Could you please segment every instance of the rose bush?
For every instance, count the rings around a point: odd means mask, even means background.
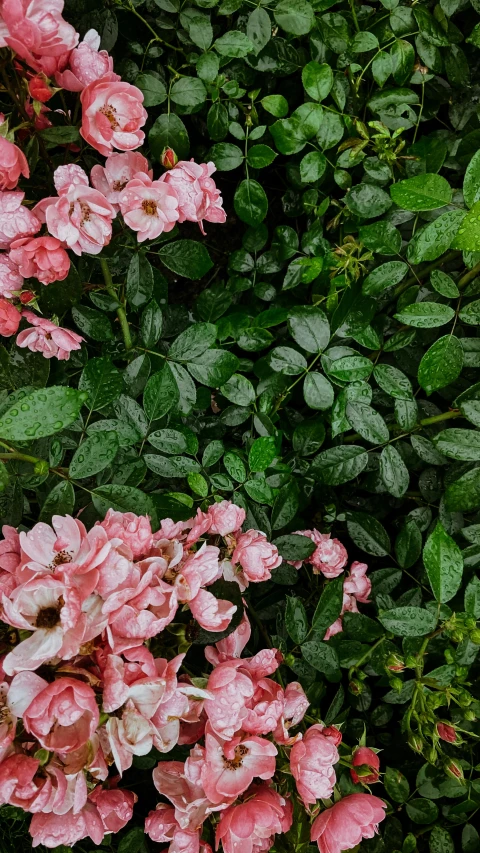
[[[58,848],[58,853],[212,853],[316,853],[334,853],[360,846],[365,853],[476,853],[480,846],[480,700],[478,656],[480,645],[480,366],[477,328],[480,324],[480,137],[478,111],[479,0],[271,0],[104,0],[0,0],[0,522],[0,845],[3,853]]]

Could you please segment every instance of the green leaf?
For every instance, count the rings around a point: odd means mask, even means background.
[[[249,15],[246,28],[246,33],[252,44],[257,55],[268,43],[272,35],[272,23],[268,12],[259,5]]]
[[[164,113],[158,116],[150,130],[148,138],[151,152],[153,157],[159,162],[164,148],[172,148],[175,152],[180,160],[187,159],[189,152],[190,144],[187,130],[183,122],[174,112],[169,113]]]
[[[212,25],[206,17],[200,16],[196,16],[189,20],[188,32],[191,39],[199,48],[205,51],[210,47],[213,39],[213,30]]]
[[[146,348],[152,348],[158,341],[162,332],[163,322],[163,314],[155,299],[151,299],[145,307],[142,313],[140,321],[140,337],[143,344]]]
[[[248,164],[254,168],[263,168],[271,164],[276,159],[277,155],[270,146],[261,144],[255,145],[249,149],[247,156]]]
[[[454,309],[449,306],[434,302],[420,302],[407,305],[401,311],[394,315],[397,320],[402,323],[417,328],[435,328],[444,325],[452,320],[455,315]]]
[[[179,478],[184,477],[193,472],[198,472],[202,469],[200,465],[196,460],[183,456],[171,456],[167,457],[159,455],[145,454],[144,457],[145,462],[149,469],[159,476],[169,478]]]
[[[220,390],[223,395],[234,404],[241,406],[250,406],[254,401],[256,396],[254,388],[250,380],[240,374],[233,374],[227,382],[221,386]]]
[[[71,310],[73,319],[75,323],[82,333],[96,341],[109,341],[114,339],[114,336],[109,318],[100,312],[87,306],[82,305],[80,306],[73,306]]]
[[[388,364],[377,364],[374,368],[374,377],[377,383],[384,392],[397,399],[410,400],[414,397],[411,384],[407,376],[398,369]]]
[[[357,32],[354,37],[349,48],[355,53],[362,53],[377,49],[379,44],[376,36],[372,33],[367,31]]]
[[[309,471],[321,484],[333,486],[341,485],[357,477],[365,468],[368,462],[368,455],[364,448],[354,445],[348,445],[331,448],[320,453],[315,458]]]
[[[152,107],[162,104],[167,98],[167,91],[163,82],[152,74],[142,73],[135,78],[135,84],[144,95],[144,99],[143,103],[144,107]]]
[[[317,101],[323,101],[328,95],[332,88],[334,79],[331,67],[325,63],[321,64],[315,61],[311,61],[305,65],[302,71],[302,80],[305,90],[310,97]]]
[[[292,640],[297,644],[301,644],[305,639],[309,631],[309,625],[305,609],[301,600],[295,597],[286,595],[285,626],[288,633]]]
[[[374,296],[378,295],[388,288],[396,285],[400,283],[408,272],[408,265],[400,261],[391,261],[381,265],[372,271],[365,279],[362,286],[362,294],[370,296]]]
[[[276,446],[276,442],[274,438],[269,436],[262,436],[254,441],[250,449],[248,459],[251,472],[261,472],[266,470],[274,460],[278,454]]]
[[[480,619],[480,578],[474,575],[469,582],[465,590],[464,603],[465,611],[471,616],[478,620]]]
[[[373,370],[373,362],[365,356],[345,356],[333,361],[329,367],[328,373],[335,378],[345,382],[351,382],[363,380],[368,378]]]
[[[148,441],[154,447],[164,453],[171,454],[180,454],[188,452],[188,443],[185,435],[177,430],[170,428],[164,428],[152,432],[148,437]]]
[[[417,637],[424,636],[435,629],[437,622],[436,616],[430,611],[414,606],[401,606],[380,613],[379,620],[383,626],[397,636],[406,637]]]
[[[430,833],[429,842],[429,849],[430,853],[455,853],[455,846],[452,838],[449,832],[439,825],[435,825]]]
[[[432,261],[438,258],[451,247],[461,224],[466,215],[465,210],[453,210],[442,214],[432,222],[427,225],[410,241],[407,252],[407,258],[410,263],[417,264],[423,261]]]
[[[280,555],[284,560],[293,561],[305,560],[315,551],[316,547],[315,543],[308,537],[300,534],[288,534],[278,537],[273,540],[273,545],[275,545]]]
[[[355,431],[359,433],[365,440],[373,444],[383,444],[389,440],[389,430],[382,416],[375,410],[369,406],[358,402],[348,402],[346,408],[346,416]]]
[[[135,487],[122,485],[113,485],[98,486],[92,494],[92,500],[96,509],[100,514],[105,515],[110,508],[120,512],[132,512],[139,515],[148,515],[152,522],[152,526],[156,529],[156,512],[150,496]]]
[[[327,410],[333,405],[334,399],[334,391],[332,385],[324,375],[317,372],[309,372],[305,377],[303,388],[304,397],[305,401],[310,408],[317,410]]]
[[[266,95],[261,101],[263,108],[268,112],[278,118],[284,117],[288,112],[288,103],[284,96],[280,95]]]
[[[395,541],[395,551],[399,565],[406,570],[416,563],[420,556],[422,549],[422,537],[421,532],[414,518],[407,517]]]
[[[373,184],[363,183],[359,183],[350,190],[346,198],[346,204],[349,210],[356,215],[365,219],[373,218],[382,215],[388,211],[392,205],[392,201],[385,191]]]
[[[407,41],[403,39],[399,39],[391,46],[390,53],[392,64],[392,71],[395,82],[400,86],[408,82],[412,74],[415,61],[415,51],[412,45]]]
[[[408,489],[410,478],[408,469],[398,451],[393,445],[388,445],[382,451],[380,458],[380,474],[385,485],[390,494],[397,498],[401,498]]]
[[[418,370],[418,381],[421,387],[429,394],[446,386],[455,381],[461,372],[464,359],[464,351],[458,338],[453,335],[446,335],[434,342],[421,359]]]
[[[252,227],[258,226],[262,222],[266,215],[268,210],[268,200],[265,192],[263,188],[258,182],[251,179],[245,179],[239,185],[235,193],[234,200],[234,204],[235,210],[240,219]]]
[[[480,325],[480,300],[478,299],[473,301],[466,305],[460,310],[459,315],[460,320],[469,325]]]
[[[480,151],[476,151],[467,166],[464,177],[463,186],[463,194],[467,206],[471,208],[476,202],[480,200]]]
[[[230,143],[218,143],[211,148],[208,155],[208,159],[213,161],[216,167],[220,171],[229,171],[238,168],[242,163],[244,159],[244,154],[238,146]]]
[[[450,276],[440,270],[433,270],[430,277],[430,283],[437,292],[448,298],[457,298],[460,294],[458,288]]]
[[[205,102],[207,96],[207,92],[202,81],[195,77],[182,77],[175,81],[170,91],[170,96],[173,101],[183,107],[196,107]]]
[[[214,42],[214,47],[220,55],[228,57],[239,58],[245,57],[249,53],[255,53],[255,47],[251,40],[243,32],[233,30],[226,33]]]
[[[72,484],[67,480],[62,480],[55,485],[44,500],[39,516],[39,521],[50,524],[53,515],[72,515],[75,504],[75,493]]]
[[[298,306],[288,313],[288,326],[290,333],[296,342],[305,350],[310,353],[318,353],[325,349],[328,345],[330,338],[330,328],[327,317],[323,310],[314,306]]]
[[[268,355],[268,361],[272,370],[287,376],[292,376],[301,373],[307,369],[307,362],[303,355],[290,347],[281,346],[276,348]]]
[[[90,410],[98,411],[114,401],[119,397],[123,390],[123,380],[122,375],[113,364],[108,357],[90,358],[83,370],[78,385],[80,391],[86,392],[87,396],[85,402]]]
[[[395,802],[399,803],[403,803],[408,799],[410,792],[410,788],[407,778],[396,768],[387,767],[385,772],[384,781],[385,788],[389,797]]]
[[[327,160],[324,154],[317,151],[312,151],[304,156],[300,164],[300,178],[303,183],[312,183],[318,181],[323,175],[327,166]]]
[[[194,360],[188,361],[187,366],[190,373],[200,383],[210,387],[218,388],[226,383],[236,371],[239,365],[239,360],[234,354],[224,350],[216,349],[209,349]]]
[[[66,145],[80,142],[80,137],[78,129],[72,125],[67,126],[54,126],[48,127],[41,131],[40,135],[44,142],[50,145]]]
[[[435,528],[428,538],[423,550],[423,560],[432,589],[437,600],[441,603],[447,603],[456,593],[461,583],[463,570],[463,559],[460,549],[446,531],[439,520]]]
[[[158,254],[165,266],[172,271],[180,276],[194,280],[202,278],[213,266],[209,253],[204,245],[195,240],[183,239],[165,245],[160,248]]]
[[[480,461],[480,432],[469,429],[451,428],[453,429],[446,429],[432,438],[433,442],[439,451],[449,458],[469,462],[475,462]]]
[[[341,614],[343,603],[343,576],[341,575],[326,584],[317,604],[312,620],[312,627],[319,635],[323,637],[328,629],[336,620]]]
[[[271,519],[272,529],[277,530],[281,529],[291,522],[298,510],[300,502],[299,495],[299,487],[294,479],[279,489],[273,505]]]
[[[247,477],[247,473],[245,465],[241,458],[236,453],[229,451],[223,456],[223,462],[227,471],[234,480],[241,483],[245,481]]]
[[[346,514],[347,520],[347,529],[350,537],[359,548],[369,554],[376,556],[384,556],[388,555],[391,549],[390,539],[383,525],[375,518],[370,514],[358,512],[349,512]]]
[[[126,293],[128,301],[134,309],[140,308],[148,302],[152,295],[153,289],[153,271],[151,266],[145,255],[139,252],[133,255],[128,268],[126,284]]]
[[[21,401],[6,409],[0,419],[0,438],[13,441],[30,441],[52,435],[66,428],[77,419],[83,404],[87,398],[87,391],[79,391],[63,386],[53,386],[48,388],[36,390],[26,395]]]
[[[431,800],[423,798],[416,798],[409,801],[406,805],[406,810],[408,815],[413,822],[421,825],[433,823],[438,818],[438,808],[435,803]]]
[[[294,4],[289,0],[280,0],[275,9],[274,14],[275,19],[278,25],[288,33],[298,36],[304,35],[310,32],[314,25],[315,21],[314,11],[311,5],[305,0],[295,0]]]
[[[143,401],[145,413],[150,422],[158,419],[162,417],[176,404],[179,395],[178,388],[171,370],[167,363],[162,370],[152,375],[149,379],[144,390]]]
[[[219,69],[219,57],[211,52],[202,55],[198,58],[196,66],[197,74],[204,82],[213,83],[217,77]]]
[[[478,250],[480,234],[480,201],[474,203],[471,209],[463,219],[456,233],[455,237],[451,243],[451,248],[474,252]]]
[[[327,644],[319,639],[313,639],[303,643],[301,647],[303,656],[308,663],[321,673],[325,674],[327,678],[337,681],[340,674],[340,665],[337,653],[333,646]]]
[[[117,433],[113,431],[99,431],[92,434],[83,441],[74,454],[69,467],[69,475],[75,479],[80,479],[93,476],[106,468],[114,460],[119,448]]]
[[[373,224],[361,226],[359,230],[359,237],[362,243],[369,249],[376,252],[387,255],[393,255],[398,254],[401,246],[402,240],[400,233],[390,222],[382,221]]]
[[[224,455],[224,444],[219,440],[212,440],[205,448],[202,458],[202,466],[205,468],[213,465]]]
[[[178,336],[172,344],[169,351],[169,358],[174,360],[183,361],[188,361],[201,355],[215,344],[217,329],[215,325],[208,323],[197,323],[190,326]]]

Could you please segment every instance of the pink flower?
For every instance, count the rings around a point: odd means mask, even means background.
[[[58,239],[50,236],[33,238],[26,237],[14,241],[11,246],[10,257],[17,264],[21,274],[26,278],[35,277],[45,285],[49,284],[55,281],[63,281],[68,275],[70,267],[70,258]]]
[[[178,199],[179,211],[179,222],[189,221],[198,222],[202,232],[204,235],[203,220],[215,223],[224,223],[226,219],[226,214],[222,207],[222,197],[211,176],[217,170],[212,162],[199,164],[192,161],[181,161],[162,176],[161,180],[169,185],[174,191]]]
[[[354,783],[373,784],[379,780],[379,776],[380,760],[377,754],[372,750],[367,747],[360,747],[353,753],[352,763],[354,767],[359,767],[365,765],[369,767],[371,772],[365,775],[358,776],[355,770],[350,770],[351,777]]]
[[[15,306],[8,300],[0,296],[0,336],[9,337],[17,332],[20,322],[21,315]]]
[[[200,845],[199,832],[184,830],[180,828],[176,820],[173,807],[160,803],[155,810],[150,812],[145,821],[145,832],[154,841],[158,843],[171,842],[167,853],[199,853],[200,849]]]
[[[8,525],[2,527],[3,540],[0,540],[0,569],[9,573],[13,574],[20,563],[20,544],[19,535],[16,529]]]
[[[316,803],[317,799],[326,799],[332,795],[336,779],[334,766],[339,760],[339,756],[335,741],[336,739],[326,735],[324,727],[320,724],[309,727],[302,740],[297,741],[293,746],[290,755],[290,767],[296,782],[298,792],[306,805]]]
[[[34,352],[41,352],[45,358],[55,357],[61,360],[68,360],[71,352],[80,349],[83,338],[73,331],[60,327],[43,317],[39,317],[28,310],[24,310],[22,316],[30,323],[32,328],[25,329],[17,336],[17,346],[29,349]]]
[[[246,612],[244,611],[241,622],[235,630],[224,639],[216,643],[215,646],[205,646],[205,657],[213,666],[217,666],[221,663],[231,660],[240,658],[242,653],[250,638],[251,634],[251,626]]]
[[[54,93],[48,84],[44,76],[38,74],[30,78],[28,85],[29,94],[30,94],[32,98],[42,103],[44,103],[52,97]]]
[[[48,197],[35,206],[35,212],[45,222],[51,234],[79,255],[83,252],[98,254],[110,241],[112,233],[112,220],[115,216],[115,210],[99,191],[88,186],[88,178],[79,166],[58,167],[53,177],[60,197]]]
[[[32,847],[36,847],[41,844],[49,848],[56,848],[61,845],[72,846],[79,841],[89,836],[96,845],[101,844],[105,833],[102,821],[97,809],[93,803],[87,802],[79,812],[72,810],[65,814],[43,813],[34,814],[30,826],[30,833],[33,839]]]
[[[107,662],[103,675],[104,682],[103,691],[103,707],[106,712],[112,712],[121,707],[130,698],[136,708],[145,718],[149,719],[153,716],[165,694],[166,688],[165,679],[158,676],[153,657],[144,646],[139,648],[125,651],[126,663],[119,655],[108,655]]]
[[[143,717],[134,706],[130,699],[125,706],[121,717],[110,717],[106,725],[106,731],[111,752],[120,775],[131,766],[134,755],[146,755],[151,751],[153,744],[153,728],[150,722]]]
[[[181,601],[190,601],[196,597],[202,587],[210,584],[221,577],[222,570],[219,564],[219,547],[208,545],[205,542],[196,552],[188,557],[179,571],[176,580],[178,596]]]
[[[324,636],[324,641],[327,641],[339,633],[343,632],[343,621],[341,617],[338,617],[335,621],[327,630]]]
[[[49,685],[36,696],[23,715],[23,723],[27,732],[34,735],[43,747],[51,751],[70,752],[80,748],[94,734],[99,721],[99,712],[94,693],[90,686],[72,678],[60,678]]]
[[[131,512],[124,513],[109,509],[105,518],[100,524],[106,531],[109,539],[119,539],[129,547],[135,559],[146,556],[152,547],[153,537],[149,516],[138,516]]]
[[[40,228],[41,223],[32,211],[22,204],[25,194],[22,192],[0,192],[0,249],[8,249],[12,241],[22,237],[35,234]]]
[[[126,186],[119,198],[120,208],[126,224],[135,231],[139,242],[149,239],[154,239],[164,232],[168,232],[172,230],[178,218],[178,203],[175,193],[172,188],[158,180],[152,181],[148,174],[141,172],[136,175]]]
[[[152,638],[162,631],[174,618],[178,605],[175,588],[165,582],[154,572],[155,558],[150,562],[145,560],[146,570],[134,586],[124,588],[111,594],[103,605],[103,612],[108,616],[109,624],[108,629],[110,645],[115,653],[140,645],[147,639]]]
[[[382,800],[372,795],[366,794],[352,794],[345,797],[320,814],[313,823],[311,831],[311,840],[317,842],[320,853],[336,853],[353,848],[361,842],[363,838],[372,838],[378,831],[378,823],[384,819],[386,806]]]
[[[268,678],[263,678],[258,680],[255,686],[255,692],[251,700],[248,704],[247,714],[242,724],[243,730],[252,734],[261,735],[267,734],[275,730],[282,716],[284,709],[284,691],[276,682]]]
[[[343,589],[345,593],[355,596],[356,600],[362,603],[370,603],[369,596],[371,592],[371,580],[365,576],[368,569],[367,564],[354,561],[351,566],[349,575],[344,581]]]
[[[217,806],[210,802],[205,793],[201,779],[201,775],[205,760],[205,748],[198,745],[194,746],[184,764],[178,761],[161,761],[153,771],[153,780],[155,786],[161,795],[167,797],[175,808],[175,818],[182,829],[194,830],[201,825],[209,814],[223,807],[222,803]]]
[[[65,56],[65,60],[61,63],[62,67],[54,74],[57,85],[69,91],[80,92],[89,84],[102,78],[114,81],[120,80],[119,76],[113,73],[113,60],[105,50],[99,51],[100,43],[100,35],[92,28],[86,33],[82,42],[69,54]]]
[[[316,549],[306,562],[310,563],[313,567],[314,573],[321,573],[327,578],[331,579],[337,577],[343,570],[348,558],[347,551],[338,539],[331,539],[330,534],[323,534],[315,529],[312,531],[302,531],[303,535],[309,536],[316,545]]]
[[[293,744],[300,736],[298,735],[293,738],[289,737],[289,729],[298,725],[302,720],[310,704],[300,683],[296,682],[291,682],[286,686],[284,696],[284,705],[282,717],[277,726],[274,733],[274,738],[277,743],[282,744]]]
[[[258,582],[265,581],[271,578],[271,572],[281,564],[282,560],[276,547],[269,542],[263,533],[253,530],[240,534],[237,540],[235,549],[232,556],[232,562],[241,566],[243,578],[248,582]]]
[[[117,211],[120,209],[119,200],[121,194],[129,182],[139,173],[145,173],[149,178],[153,178],[153,170],[149,168],[148,160],[138,152],[127,151],[123,153],[113,153],[108,156],[103,167],[98,164],[94,165],[91,171],[91,184],[102,193]]]
[[[22,792],[25,798],[36,793],[36,787],[32,782],[39,765],[39,761],[22,753],[9,755],[0,765],[0,804],[10,803],[17,793]]]
[[[271,788],[266,785],[254,785],[249,792],[249,798],[243,803],[231,806],[223,812],[216,830],[216,847],[221,841],[224,853],[262,853],[271,849],[274,842],[274,835],[287,832],[292,824],[292,805]]]
[[[29,167],[26,158],[22,151],[13,143],[4,137],[0,135],[0,190],[13,190],[17,185],[21,174],[26,178],[30,176]]]
[[[89,799],[95,804],[106,832],[118,832],[129,822],[133,814],[133,808],[138,799],[136,794],[126,789],[104,789],[99,786],[90,794]]]
[[[144,133],[141,129],[147,119],[147,113],[143,106],[143,94],[138,88],[126,82],[114,82],[107,78],[93,81],[84,88],[81,95],[82,111],[82,121],[81,134],[86,142],[107,158],[114,148],[124,151],[137,149],[144,142]]]
[[[193,616],[205,630],[222,632],[227,629],[236,610],[237,606],[224,599],[219,599],[205,589],[201,589],[195,597],[188,603]]]
[[[211,505],[208,509],[208,514],[211,520],[210,533],[217,534],[223,537],[230,533],[232,533],[241,528],[245,520],[245,510],[229,501],[225,500]]]
[[[450,743],[455,743],[457,739],[457,735],[454,726],[448,723],[438,722],[436,726],[436,730],[439,737],[443,740]]]
[[[2,15],[8,33],[5,37],[5,42],[35,70],[44,70],[47,75],[56,67],[55,58],[74,48],[78,40],[78,35],[73,27],[63,19],[62,15],[64,0],[16,0],[3,0]]]
[[[0,294],[7,299],[11,299],[22,290],[23,284],[23,276],[20,272],[18,266],[13,261],[9,255],[2,253],[0,256]]]
[[[233,800],[247,789],[256,776],[264,780],[271,779],[275,772],[277,749],[269,740],[254,736],[235,736],[227,743],[207,727],[205,739],[205,763],[202,768],[201,775],[202,784],[207,796],[212,803],[220,803]]]

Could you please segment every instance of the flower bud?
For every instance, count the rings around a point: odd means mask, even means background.
[[[38,760],[41,766],[45,766],[49,761],[53,754],[45,748],[41,748],[35,752],[34,757],[37,761]]]
[[[424,743],[421,737],[415,733],[411,732],[408,739],[408,743],[413,750],[421,754],[424,746]]]
[[[462,679],[466,678],[469,672],[468,667],[461,666],[457,666],[455,670],[455,674],[457,678]]]
[[[480,645],[480,629],[474,628],[471,632],[469,636],[469,640],[476,645]]]
[[[34,293],[31,291],[22,291],[20,294],[20,302],[24,305],[28,304],[33,301],[36,297]]]
[[[450,777],[460,781],[464,781],[464,775],[463,770],[460,764],[457,760],[453,759],[449,759],[444,765],[444,770],[446,774]]]
[[[455,743],[457,739],[456,728],[449,723],[438,722],[436,726],[436,731],[438,736],[443,740],[450,743]]]
[[[167,147],[163,149],[161,157],[161,163],[164,168],[168,169],[172,169],[177,165],[178,161],[178,157],[172,148]]]
[[[407,655],[405,659],[405,664],[407,668],[415,668],[417,664],[417,660],[415,656],[411,655]]]
[[[423,753],[425,758],[430,764],[434,765],[436,763],[438,756],[438,752],[433,746],[428,748]]]
[[[361,681],[357,679],[352,679],[349,684],[349,692],[355,695],[360,695],[364,691],[364,687]]]
[[[457,630],[452,631],[451,637],[454,642],[458,643],[462,642],[463,638],[463,632],[457,629]]]
[[[476,715],[474,711],[470,709],[468,709],[464,711],[464,719],[467,721],[472,722],[476,720]]]
[[[394,672],[402,672],[405,668],[405,662],[401,656],[395,653],[388,657],[386,666],[389,671]]]
[[[447,648],[444,652],[444,657],[447,663],[447,664],[451,664],[455,661],[455,656],[454,652],[451,648]]]
[[[49,463],[45,460],[38,460],[34,466],[34,473],[40,475],[48,474],[49,470]]]
[[[467,629],[471,630],[476,628],[476,621],[473,617],[469,617],[464,620],[464,624]]]
[[[54,92],[50,87],[43,75],[39,74],[30,79],[28,85],[29,93],[34,100],[44,103],[50,99],[53,96]]]
[[[367,747],[360,747],[354,751],[352,761],[353,767],[350,771],[351,777],[354,783],[362,782],[364,784],[371,784],[377,782],[379,778],[380,761],[377,754]]]
[[[462,689],[458,691],[457,696],[457,701],[460,707],[467,707],[473,702],[473,698],[467,691]]]
[[[393,677],[395,678],[390,679],[390,685],[392,689],[399,693],[400,693],[403,687],[403,681],[399,678]]]
[[[287,666],[292,667],[295,665],[296,659],[294,655],[290,653],[285,656],[285,657],[284,661]]]

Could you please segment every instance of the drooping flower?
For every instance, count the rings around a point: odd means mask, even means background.
[[[32,327],[21,331],[17,338],[17,346],[29,349],[34,352],[41,352],[45,358],[55,357],[61,360],[68,360],[71,352],[80,349],[83,338],[75,332],[57,326],[45,318],[37,316],[28,310],[23,310],[22,315]]]
[[[178,200],[172,188],[158,180],[152,181],[148,174],[142,172],[137,174],[126,186],[119,198],[120,208],[126,224],[135,231],[139,242],[149,239],[154,239],[162,233],[171,231],[178,219]]]
[[[85,35],[83,39],[74,50],[63,58],[55,75],[56,84],[68,91],[81,92],[87,85],[100,79],[115,81],[121,80],[119,76],[113,72],[113,60],[106,50],[100,50],[100,36],[95,29],[91,29]]]
[[[29,167],[25,156],[19,147],[4,137],[0,135],[0,190],[13,190],[17,185],[21,175],[28,179],[30,174]]]
[[[142,145],[145,133],[141,130],[147,119],[147,113],[143,105],[144,94],[136,87],[124,81],[115,82],[107,78],[96,80],[85,87],[81,93],[82,113],[82,124],[80,132],[86,142],[106,157],[115,149],[122,151],[134,150]]]
[[[363,838],[372,838],[378,831],[378,825],[385,817],[386,804],[379,798],[368,794],[351,794],[340,800],[331,807],[322,812],[314,821],[311,831],[311,840],[317,842],[320,853],[341,853],[354,847],[360,843]]]
[[[312,565],[314,573],[322,573],[327,579],[333,579],[341,574],[347,561],[348,557],[346,550],[342,544],[338,539],[332,539],[330,534],[322,534],[317,529],[310,530],[296,531],[300,534],[308,537],[315,543],[316,548],[313,553],[305,562]],[[292,563],[298,568],[302,566],[302,561]]]
[[[356,749],[353,755],[352,761],[353,767],[367,766],[372,772],[359,776],[355,770],[351,768],[350,772],[352,779],[355,783],[372,784],[379,780],[379,776],[380,760],[378,755],[372,750],[364,746]]]
[[[329,798],[332,794],[336,779],[334,766],[339,760],[339,755],[336,746],[336,738],[328,735],[322,724],[310,726],[302,738],[293,745],[290,755],[290,767],[296,783],[297,789],[305,804],[315,804],[317,800]]]
[[[198,222],[201,232],[205,234],[203,222],[222,223],[226,222],[226,214],[222,206],[222,197],[211,176],[216,171],[216,167],[212,162],[199,164],[192,161],[179,161],[175,167],[170,169],[160,178],[173,189],[178,200],[179,214],[179,222],[189,221]]]
[[[70,259],[58,238],[49,236],[31,238],[27,237],[16,240],[11,244],[10,257],[16,263],[21,274],[24,278],[35,277],[45,285],[47,285],[55,281],[63,281],[68,275],[70,267]]]
[[[148,160],[140,152],[134,151],[110,154],[106,160],[104,166],[98,164],[94,165],[91,171],[91,184],[102,193],[117,211],[120,209],[119,199],[127,184],[139,173],[145,173],[149,178],[153,178],[153,170],[149,168]]]
[[[354,561],[350,568],[349,575],[345,578],[343,588],[344,592],[355,597],[358,602],[365,603],[370,603],[369,596],[371,592],[371,583],[370,579],[366,577],[366,573],[369,569],[367,564]]]
[[[0,249],[8,249],[14,240],[37,233],[40,228],[41,224],[39,220],[31,210],[22,204],[25,194],[22,192],[17,191],[15,192],[0,192]]]

